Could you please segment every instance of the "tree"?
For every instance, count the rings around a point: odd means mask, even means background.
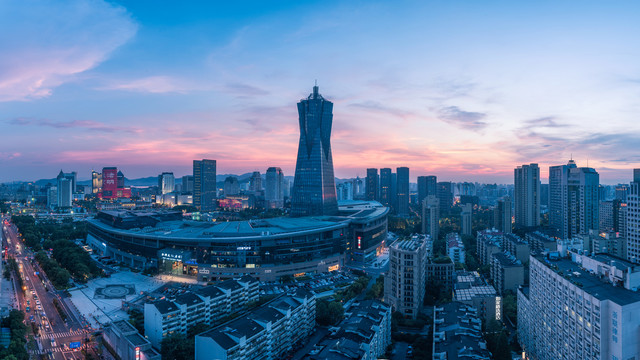
[[[319,299],[316,304],[316,320],[318,324],[328,326],[338,324],[342,320],[344,313],[344,309],[341,303],[337,302],[338,301],[329,302],[323,299]]]
[[[187,360],[191,360],[195,358],[195,337],[188,338],[184,335],[175,333],[168,336],[163,339],[161,345],[161,353],[162,359]]]

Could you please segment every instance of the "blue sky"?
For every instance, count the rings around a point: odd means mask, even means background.
[[[547,1],[527,2],[487,1],[446,1],[198,2],[186,5],[154,1],[84,1],[50,2],[33,0],[0,2],[0,154],[0,182],[53,177],[60,169],[79,172],[81,178],[89,177],[89,170],[116,165],[129,177],[151,176],[167,170],[182,176],[190,171],[191,159],[203,158],[218,159],[218,173],[264,171],[270,166],[281,166],[288,175],[294,173],[298,134],[295,102],[308,95],[316,78],[322,94],[335,103],[332,143],[336,174],[340,177],[363,176],[367,167],[410,166],[412,176],[432,174],[450,180],[511,182],[514,166],[537,161],[544,168],[563,163],[571,156],[582,166],[590,165],[600,171],[602,183],[629,182],[633,167],[640,167],[640,45],[639,4],[635,2]]]

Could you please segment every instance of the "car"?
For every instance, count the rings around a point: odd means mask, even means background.
[[[34,295],[36,294],[34,290],[31,290],[31,294]]]
[[[37,305],[41,305],[41,304],[40,300],[36,299],[36,303]]]
[[[36,308],[41,311],[43,310],[42,306],[41,305],[37,305],[37,307]]]
[[[56,346],[55,339],[56,338],[51,338],[51,346],[54,347]]]
[[[26,302],[27,306],[30,306],[30,300],[26,300],[28,301]]]
[[[30,312],[30,308],[28,305],[25,310],[26,310],[27,314],[28,313]]]

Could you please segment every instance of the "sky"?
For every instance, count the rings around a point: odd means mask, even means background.
[[[89,178],[91,169],[117,165],[129,178],[152,176],[169,170],[180,176],[190,173],[192,159],[217,159],[218,174],[264,171],[271,166],[280,166],[287,175],[293,175],[299,136],[296,102],[308,96],[316,79],[322,95],[334,103],[332,148],[336,177],[366,176],[366,168],[410,166],[412,182],[418,175],[437,175],[441,180],[513,183],[513,168],[522,164],[539,163],[545,180],[550,165],[561,165],[572,157],[579,165],[596,168],[602,183],[630,182],[633,168],[640,166],[640,1],[331,1],[209,1],[181,3],[170,1],[76,1],[6,0],[0,6],[0,182],[54,178],[59,171],[78,171],[80,180]]]

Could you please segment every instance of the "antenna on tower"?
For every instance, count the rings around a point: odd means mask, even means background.
[[[315,79],[315,86],[317,86],[317,79]]]

